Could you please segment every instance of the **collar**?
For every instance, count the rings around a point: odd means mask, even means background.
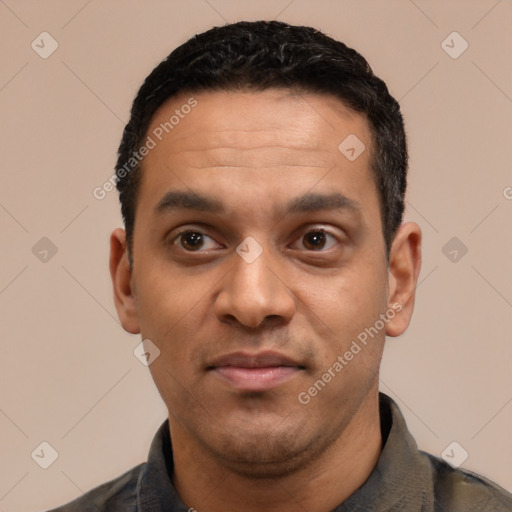
[[[403,416],[394,400],[383,393],[379,393],[379,402],[382,434],[384,446],[377,463],[365,483],[360,487],[339,506],[332,512],[351,512],[372,510],[385,511],[393,511],[422,512],[428,501],[428,496],[432,496],[433,488],[430,469],[428,461],[418,449],[414,439],[408,430]]]

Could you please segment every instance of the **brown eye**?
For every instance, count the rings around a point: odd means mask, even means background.
[[[204,244],[204,234],[197,232],[188,232],[180,234],[178,238],[183,248],[184,248],[190,251],[196,251],[201,248]]]
[[[327,235],[324,231],[319,230],[317,231],[311,231],[304,235],[303,240],[304,245],[307,249],[314,250],[319,250],[325,247]]]
[[[187,252],[205,252],[212,249],[221,249],[224,247],[211,237],[196,229],[189,229],[176,234],[172,240],[172,244],[180,249],[184,250]]]

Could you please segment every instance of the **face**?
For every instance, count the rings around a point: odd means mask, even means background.
[[[154,343],[161,352],[149,368],[168,409],[172,432],[240,474],[260,475],[289,472],[320,455],[338,438],[371,394],[375,395],[385,332],[397,325],[397,318],[378,323],[392,306],[397,281],[389,278],[377,190],[369,168],[373,145],[367,120],[332,97],[312,94],[299,96],[278,89],[261,92],[210,92],[170,99],[156,114],[149,129],[150,136],[193,96],[198,103],[160,140],[144,159],[133,238],[133,270],[129,269],[121,230],[112,236],[125,255],[113,258],[116,303],[124,328]],[[356,160],[339,150],[340,142],[353,133],[366,147]],[[370,328],[379,331],[362,344],[360,335]]]

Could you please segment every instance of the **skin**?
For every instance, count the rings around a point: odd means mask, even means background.
[[[124,330],[151,340],[162,352],[149,367],[157,387],[168,408],[175,468],[172,480],[185,504],[200,511],[331,511],[364,483],[377,462],[382,446],[378,408],[378,375],[385,336],[398,336],[407,329],[414,307],[414,293],[420,268],[421,229],[414,223],[403,223],[395,237],[387,264],[377,190],[369,168],[373,145],[367,120],[331,96],[314,94],[296,95],[282,89],[259,92],[205,92],[193,95],[199,104],[145,157],[133,238],[133,268],[130,267],[124,229],[112,232],[110,265],[116,306]],[[256,392],[241,391],[209,368],[216,358],[237,351],[254,354],[267,350],[277,351],[298,363],[291,377],[275,387]],[[351,342],[397,302],[403,307],[356,356],[306,405],[298,400],[299,393],[306,391],[351,347]],[[156,210],[157,205],[169,190],[198,193],[222,203],[225,211],[214,213],[185,208]],[[286,204],[307,193],[345,195],[357,208],[285,212]],[[190,95],[172,98],[156,112],[148,134],[185,103]],[[352,163],[337,148],[349,134],[355,134],[367,147]],[[253,237],[264,251],[250,264],[235,251],[246,237]],[[177,237],[186,228],[202,235]],[[199,249],[190,242],[198,238]]]

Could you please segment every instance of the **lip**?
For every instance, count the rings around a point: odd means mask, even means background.
[[[289,380],[300,371],[304,369],[298,362],[282,354],[271,351],[266,351],[255,354],[251,354],[244,352],[237,352],[228,354],[220,357],[214,360],[208,369],[217,375],[231,386],[240,391],[265,391],[276,387],[283,384]]]

